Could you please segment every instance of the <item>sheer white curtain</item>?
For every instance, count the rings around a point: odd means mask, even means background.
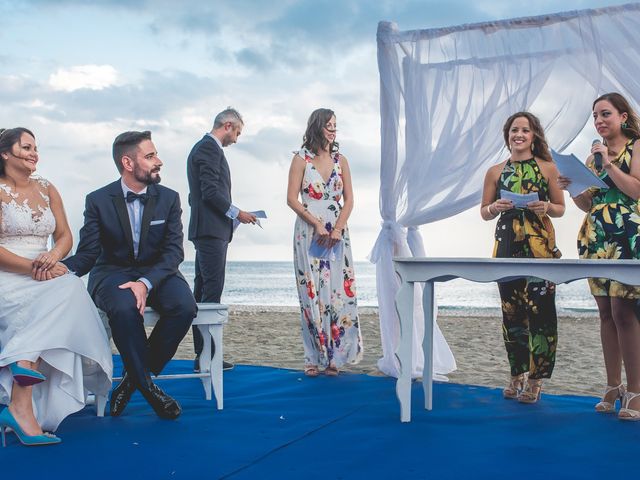
[[[377,35],[380,83],[381,137],[381,169],[380,210],[383,221],[381,231],[369,258],[376,266],[383,355],[377,366],[387,375],[398,376],[398,365],[395,353],[399,332],[394,300],[398,284],[392,265],[392,256],[425,256],[418,226],[455,215],[479,203],[484,176],[488,167],[504,159],[507,153],[503,147],[502,125],[510,114],[523,110],[531,111],[542,120],[550,146],[561,152],[573,141],[590,117],[592,100],[606,91],[618,91],[631,100],[640,99],[640,66],[638,60],[638,33],[640,29],[640,3],[622,6],[562,13],[445,28],[400,32],[393,23],[380,22]],[[434,373],[446,374],[455,369],[455,359],[436,325]],[[422,375],[422,322],[416,322],[412,376]],[[416,305],[415,316],[421,316],[420,306]],[[463,257],[465,252],[452,252]]]

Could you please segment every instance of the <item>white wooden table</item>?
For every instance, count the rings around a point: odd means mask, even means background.
[[[157,375],[154,379],[174,379],[201,378],[207,401],[212,399],[212,387],[215,395],[217,408],[219,410],[223,409],[223,327],[228,321],[228,306],[216,303],[198,303],[198,312],[192,323],[199,329],[203,339],[203,348],[200,358],[200,373]],[[144,314],[144,326],[154,327],[159,318],[159,314],[151,308],[147,307]],[[97,416],[103,417],[108,397],[95,396]],[[103,311],[99,311],[110,339],[111,333],[106,315]],[[211,355],[212,344],[216,345],[213,357]],[[122,378],[116,377],[113,378],[114,384]]]
[[[631,285],[640,285],[640,262],[633,260],[590,260],[465,258],[435,258],[395,257],[394,262],[395,269],[401,280],[401,284],[396,296],[396,308],[400,323],[400,338],[396,353],[400,366],[400,373],[396,385],[396,393],[400,404],[401,422],[411,421],[411,366],[412,350],[414,283],[424,283],[423,300],[425,331],[423,342],[424,357],[423,386],[425,401],[425,409],[432,410],[432,383],[434,283],[459,278],[477,282],[487,282],[504,281],[525,277],[535,277],[545,279],[558,284],[591,277],[609,278]]]

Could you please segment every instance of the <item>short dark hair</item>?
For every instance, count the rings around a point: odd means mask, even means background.
[[[151,140],[151,131],[128,131],[123,133],[122,133],[115,138],[112,149],[113,159],[120,174],[124,168],[122,164],[122,156],[131,156],[133,152],[138,146],[141,143],[145,140]]]
[[[23,127],[15,127],[17,128],[6,129],[0,128],[0,154],[8,151],[17,143],[18,143],[22,135],[22,134],[26,133],[30,135],[35,139],[35,135],[28,129]],[[0,175],[5,175],[4,163],[0,158]]]
[[[320,108],[312,112],[308,120],[306,132],[303,137],[303,142],[302,147],[307,149],[317,155],[320,151],[325,149],[328,142],[325,137],[323,129],[327,123],[335,114],[333,110],[325,108]],[[330,146],[330,153],[338,150],[338,143],[334,141]]]

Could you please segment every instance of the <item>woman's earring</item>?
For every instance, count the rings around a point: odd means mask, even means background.
[[[531,145],[531,151],[534,152],[535,146],[533,142]]]
[[[621,128],[623,129],[627,129],[628,127],[628,126],[627,122],[622,122],[621,124]]]

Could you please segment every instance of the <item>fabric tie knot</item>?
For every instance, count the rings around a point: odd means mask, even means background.
[[[143,205],[147,203],[149,195],[146,193],[137,194],[131,191],[127,192],[126,200],[129,204],[137,199],[143,204]]]

